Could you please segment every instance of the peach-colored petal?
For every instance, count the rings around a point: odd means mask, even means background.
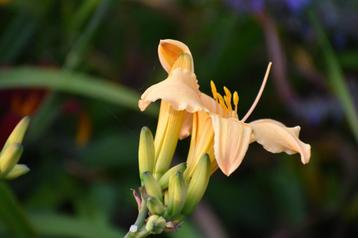
[[[166,40],[161,40],[158,47],[158,56],[163,68],[169,73],[171,69],[171,68],[176,61],[179,56],[184,53],[189,54],[191,58],[192,57],[189,48],[183,43],[177,40],[165,39]],[[191,66],[194,68],[194,65]]]
[[[140,110],[143,111],[148,107],[150,103],[160,99],[169,103],[174,109],[179,111],[184,110],[192,113],[197,111],[202,110],[203,107],[200,101],[199,92],[199,86],[196,79],[195,75],[187,70],[184,70],[179,68],[172,71],[167,79],[163,81],[151,86],[142,94],[141,98],[138,103]]]
[[[301,161],[304,165],[309,162],[311,153],[311,149],[310,145],[303,142],[298,138],[299,136],[300,127],[298,126],[290,128],[279,122],[271,119],[261,119],[249,123],[253,131],[254,139],[259,143],[267,150],[273,153],[285,152],[288,154],[300,153],[301,157]]]
[[[224,174],[228,176],[238,168],[242,161],[246,153],[250,141],[250,137],[252,132],[250,126],[245,123],[241,122],[235,118],[224,118],[217,115],[211,115],[214,132],[214,150],[217,163],[219,167],[223,172]]]
[[[191,175],[199,160],[204,154],[209,152],[213,146],[213,142],[214,132],[212,126],[211,117],[206,111],[200,111],[193,114],[193,124],[191,140],[190,144],[190,148],[187,159],[187,167],[189,171],[189,175]]]
[[[185,111],[183,124],[180,131],[179,138],[181,140],[187,138],[191,133],[192,128],[193,114],[186,112]]]

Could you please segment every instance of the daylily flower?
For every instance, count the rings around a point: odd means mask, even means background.
[[[162,146],[159,151],[165,148],[164,143],[169,137],[163,136],[173,123],[178,132],[175,138],[179,138],[179,131],[177,127],[185,121],[192,122],[190,150],[187,161],[189,177],[200,158],[205,153],[209,154],[212,164],[212,171],[216,169],[216,161],[219,168],[228,176],[239,167],[246,153],[249,144],[255,141],[262,145],[265,149],[273,153],[285,152],[289,154],[299,153],[303,164],[308,163],[310,158],[310,145],[306,144],[299,140],[300,126],[289,128],[277,121],[270,119],[260,119],[247,124],[246,121],[255,108],[263,92],[270,71],[271,63],[269,65],[259,92],[253,104],[243,118],[239,119],[237,112],[239,98],[237,92],[232,93],[224,86],[225,95],[218,94],[215,84],[211,81],[212,97],[200,92],[194,71],[193,61],[188,47],[180,42],[172,40],[164,40],[159,43],[159,57],[163,67],[169,74],[168,78],[163,81],[148,88],[143,94],[139,103],[140,110],[144,110],[150,103],[160,99],[162,100],[157,130],[159,141],[156,145],[156,156],[157,152],[157,146]],[[186,129],[186,136],[190,128],[187,124],[180,129]],[[178,113],[182,113],[180,117],[181,123],[177,123]],[[186,114],[192,112],[192,118]],[[174,118],[169,118],[170,114]]]

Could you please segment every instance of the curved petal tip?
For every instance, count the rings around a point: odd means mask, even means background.
[[[191,54],[190,50],[187,45],[179,41],[170,39],[163,39],[165,40],[160,40],[160,42],[158,46],[158,54],[160,62],[162,66],[168,73],[170,72],[172,67],[176,61],[179,56],[185,53],[191,56]]]
[[[262,119],[260,120],[254,121],[249,124],[253,130],[254,140],[260,144],[268,151],[273,153],[277,153],[284,152],[288,154],[292,154],[299,153],[301,157],[301,163],[306,164],[309,162],[311,154],[311,146],[301,141],[299,138],[300,127],[298,126],[290,128],[279,122],[274,120],[268,119]]]

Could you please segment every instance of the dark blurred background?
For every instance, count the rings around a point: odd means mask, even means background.
[[[3,143],[16,123],[25,115],[31,115],[32,123],[25,140],[25,149],[21,161],[31,168],[31,172],[7,184],[19,201],[23,217],[39,237],[120,237],[135,220],[137,209],[130,190],[140,185],[137,170],[137,149],[139,132],[142,126],[148,126],[155,132],[158,104],[145,113],[139,112],[136,105],[139,95],[150,85],[167,77],[157,58],[157,47],[160,39],[170,38],[182,41],[190,47],[194,58],[195,69],[202,91],[209,93],[209,83],[212,79],[219,88],[225,86],[240,93],[239,115],[243,115],[254,100],[268,62],[273,62],[270,80],[262,98],[251,119],[273,118],[289,126],[301,125],[301,140],[312,145],[312,157],[309,164],[301,165],[298,155],[270,154],[257,145],[251,146],[241,167],[228,179],[218,171],[212,177],[204,200],[196,211],[177,232],[160,237],[354,237],[358,234],[357,146],[358,136],[357,106],[358,48],[358,1],[266,0],[226,0],[221,1],[189,0],[168,1],[158,0],[119,1],[109,0],[0,0],[0,139]],[[9,223],[0,215],[0,237],[20,237],[22,225]],[[176,161],[184,161],[188,144],[186,140],[178,148]],[[0,204],[0,210],[8,207]]]

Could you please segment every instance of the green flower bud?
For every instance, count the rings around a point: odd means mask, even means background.
[[[162,189],[166,189],[168,187],[169,179],[170,177],[178,172],[184,172],[184,171],[186,167],[186,163],[184,162],[179,164],[175,166],[174,166],[167,171],[159,180],[160,185]]]
[[[183,210],[183,214],[188,214],[192,212],[203,196],[206,190],[209,181],[210,175],[210,161],[209,156],[205,153],[200,159],[198,163],[194,169],[193,174],[189,183],[186,201]]]
[[[177,173],[171,176],[169,180],[168,193],[167,212],[166,216],[170,217],[174,217],[180,213],[184,205],[187,193],[187,186],[183,176],[183,172],[177,172]]]
[[[150,195],[147,199],[147,207],[151,214],[161,215],[164,214],[165,210],[165,208],[163,204],[159,199],[155,197],[150,197]]]
[[[18,144],[11,144],[4,148],[0,155],[0,170],[1,176],[3,176],[5,177],[15,166],[18,162],[21,156],[23,149],[22,145]]]
[[[23,138],[28,127],[30,119],[29,117],[24,117],[16,126],[8,138],[3,148],[4,149],[11,144],[21,144],[23,140]]]
[[[154,145],[153,136],[149,128],[145,127],[143,127],[141,131],[140,136],[138,152],[139,171],[140,177],[145,171],[153,172],[154,167],[155,163],[155,152]]]
[[[25,174],[31,170],[25,165],[21,164],[16,164],[18,165],[15,165],[11,171],[4,177],[7,179],[14,179]]]
[[[159,234],[163,232],[165,228],[166,224],[166,220],[162,217],[157,215],[153,215],[149,217],[146,224],[146,230],[153,234]]]
[[[158,181],[153,177],[151,172],[145,172],[142,174],[142,178],[144,186],[148,195],[154,197],[155,197],[161,201],[163,196],[161,188]]]
[[[164,199],[162,200],[164,200],[164,204],[168,204],[168,190],[165,190],[164,193],[163,197],[164,195]]]

